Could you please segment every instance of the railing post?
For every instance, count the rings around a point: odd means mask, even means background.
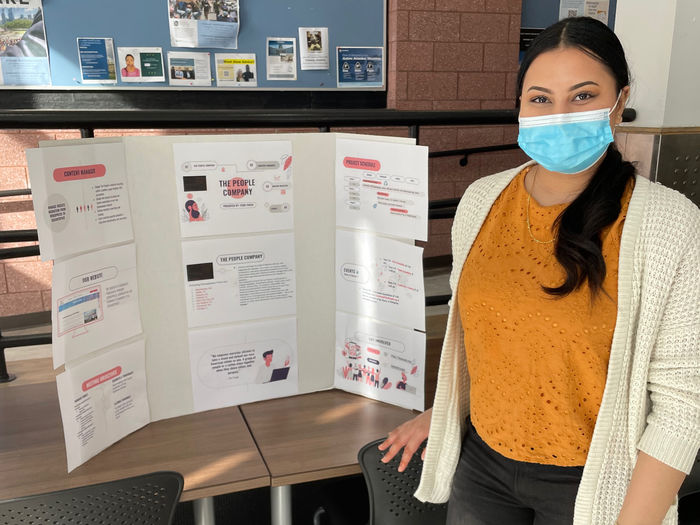
[[[416,144],[419,144],[419,131],[420,133],[419,125],[410,125],[409,128],[409,135],[410,137],[415,139],[416,140]]]
[[[8,373],[5,356],[5,347],[2,341],[2,334],[0,331],[0,383],[7,383],[12,381],[16,379],[16,375]]]

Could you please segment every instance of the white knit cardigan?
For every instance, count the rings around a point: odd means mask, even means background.
[[[612,525],[620,512],[639,449],[674,468],[689,473],[700,445],[700,210],[682,194],[637,176],[623,229],[620,248],[618,278],[618,308],[604,393],[575,505],[574,525]],[[469,411],[469,384],[463,334],[457,301],[457,285],[470,248],[496,198],[526,165],[480,179],[472,184],[461,199],[452,228],[453,266],[450,281],[452,293],[422,477],[415,495],[420,501],[443,502],[448,500],[453,476],[458,462],[466,417]],[[664,521],[664,525],[677,524],[677,507],[673,504]]]

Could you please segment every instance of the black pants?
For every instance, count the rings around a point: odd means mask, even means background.
[[[573,521],[574,504],[584,467],[564,467],[523,462],[507,458],[490,448],[480,437],[469,421],[468,429],[463,441],[460,459],[455,474],[448,507],[447,525],[571,525]]]

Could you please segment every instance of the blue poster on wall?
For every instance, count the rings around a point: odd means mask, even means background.
[[[239,0],[201,0],[197,1],[185,0],[168,0],[168,11],[171,41],[172,47],[213,48],[237,49],[240,22],[239,13]]]
[[[355,88],[360,87],[383,87],[383,47],[337,47],[337,84],[338,88],[349,87]]]
[[[0,85],[47,86],[51,84],[50,72],[45,30],[43,20],[43,12],[41,0],[23,0],[19,3],[7,0],[0,3],[4,7],[0,7]]]
[[[116,63],[113,42],[111,38],[78,38],[77,40],[82,82],[86,84],[116,84],[117,80],[116,75]]]

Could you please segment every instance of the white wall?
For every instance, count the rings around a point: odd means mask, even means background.
[[[674,29],[676,18],[677,4],[700,4],[697,0],[618,0],[616,9],[615,30],[623,45],[632,72],[632,94],[628,106],[637,109],[637,119],[629,126],[638,127],[660,127],[664,126],[667,103],[669,79],[671,69],[670,65],[674,40]],[[680,41],[679,47],[685,45]],[[688,55],[692,49],[687,48]]]
[[[696,127],[700,125],[700,0],[676,0],[675,28],[670,59],[670,72],[667,85],[665,111],[663,122],[663,127]]]

